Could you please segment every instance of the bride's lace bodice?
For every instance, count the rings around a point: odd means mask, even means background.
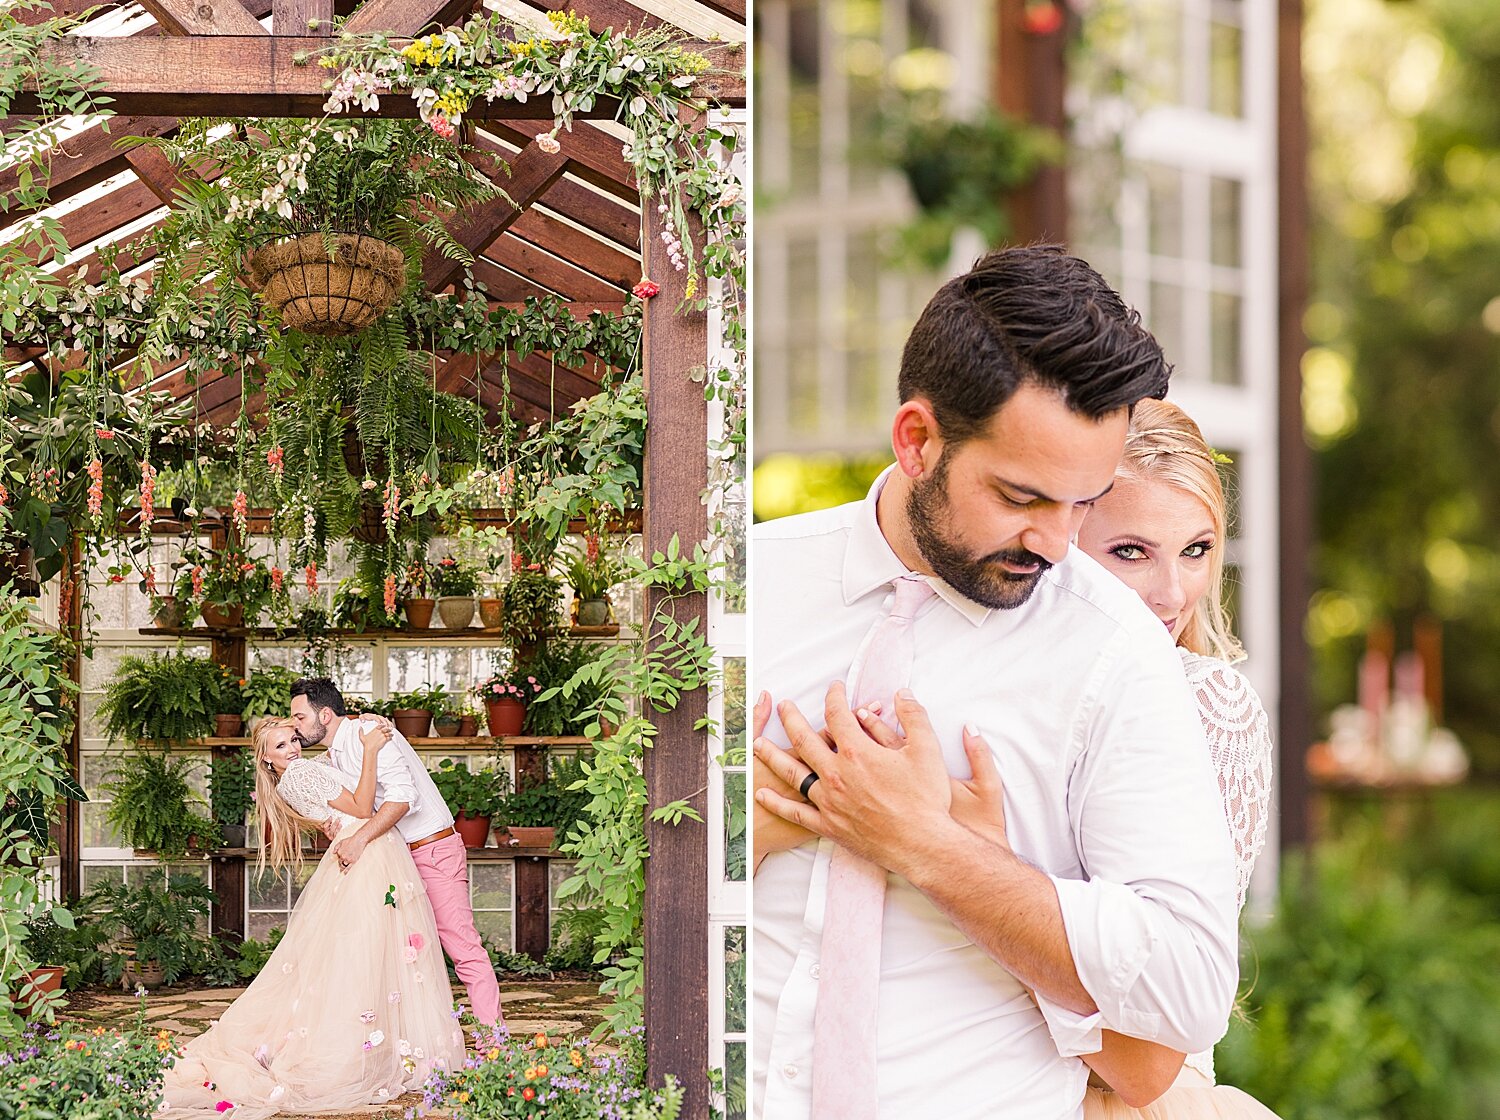
[[[311,820],[320,822],[329,818],[336,818],[341,825],[357,818],[331,808],[328,802],[347,790],[337,771],[330,766],[308,759],[297,759],[290,763],[278,783],[277,791],[296,812]]]
[[[1260,700],[1243,675],[1225,661],[1179,649],[1179,653],[1196,700],[1219,785],[1235,851],[1238,907],[1243,908],[1253,868],[1266,840],[1272,777],[1272,748],[1268,718]],[[1187,1064],[1213,1078],[1212,1051],[1189,1056]]]

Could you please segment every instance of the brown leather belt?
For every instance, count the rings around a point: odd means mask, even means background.
[[[420,848],[455,834],[455,829],[451,826],[445,829],[408,845],[410,851],[414,851]]]

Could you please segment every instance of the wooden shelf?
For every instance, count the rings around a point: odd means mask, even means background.
[[[457,629],[430,628],[426,629],[392,628],[357,630],[333,628],[323,632],[328,637],[343,639],[384,639],[426,641],[482,640],[504,646],[500,630],[471,627]],[[298,640],[300,636],[295,629],[280,629],[273,627],[164,627],[151,626],[139,628],[138,633],[149,636],[213,638],[246,638],[280,640]],[[622,628],[617,623],[595,627],[573,626],[561,633],[577,640],[617,638]]]

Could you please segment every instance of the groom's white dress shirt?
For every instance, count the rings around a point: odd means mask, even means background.
[[[970,777],[960,729],[972,721],[992,748],[1004,783],[1008,834],[1014,851],[1054,880],[1078,976],[1101,1010],[1087,1018],[1032,997],[906,880],[889,875],[880,976],[877,1059],[881,1120],[1070,1120],[1079,1116],[1088,1071],[1074,1055],[1096,1051],[1104,1027],[1191,1052],[1211,1047],[1224,1033],[1238,976],[1234,853],[1194,701],[1167,631],[1131,591],[1074,547],[1019,609],[989,611],[936,580],[937,595],[916,615],[912,690],[929,711],[952,775]],[[907,572],[878,529],[875,503],[884,474],[865,501],[757,526],[753,559],[753,688],[793,702],[819,727],[827,685],[844,678],[859,641],[885,608],[890,580]],[[810,1120],[812,1037],[830,841],[767,856],[753,880],[753,995],[754,1115],[762,1120]],[[775,716],[767,735],[789,745]]]
[[[394,825],[406,843],[411,843],[453,826],[454,819],[415,750],[404,736],[393,729],[392,738],[382,749],[377,760],[377,787],[374,806],[377,811],[387,800],[408,803],[408,811]],[[364,750],[358,722],[342,718],[327,748],[325,760],[351,779],[350,789],[360,776]]]

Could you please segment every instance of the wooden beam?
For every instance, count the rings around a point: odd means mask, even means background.
[[[636,196],[629,193],[627,206],[566,178],[558,180],[550,189],[541,204],[639,256],[640,228]],[[484,133],[476,130],[473,140],[476,147],[507,160],[515,159],[515,153]],[[517,133],[516,138],[522,146],[531,142],[531,136]]]
[[[430,28],[441,27],[465,19],[475,6],[476,0],[364,0],[344,24],[344,30],[356,34],[384,33],[390,36],[418,36]]]
[[[137,182],[124,185],[85,206],[63,216],[59,221],[60,230],[70,248],[76,248],[99,239],[161,207],[162,202],[147,184]]]
[[[615,287],[628,290],[637,282],[641,271],[639,259],[568,224],[541,212],[534,206],[514,220],[507,239],[522,238],[590,273]],[[551,189],[541,202],[545,203],[551,196]]]
[[[47,191],[47,205],[54,205],[123,171],[127,166],[125,156],[116,145],[120,138],[131,135],[158,136],[170,134],[178,125],[175,117],[130,117],[115,117],[108,122],[109,132],[102,126],[96,126],[64,141],[48,152],[46,173],[37,180]],[[0,195],[10,195],[19,188],[19,168],[12,167],[0,172]],[[0,228],[4,228],[33,210],[13,209],[0,214]]]
[[[668,1073],[679,1079],[685,1088],[684,1117],[709,1116],[708,928],[708,841],[705,825],[685,818],[675,826],[647,819],[646,832],[650,853],[647,865],[644,928],[648,1083],[659,1084]],[[659,237],[661,228],[655,208],[646,207],[644,218],[646,272],[661,283],[661,295],[645,304],[643,352],[648,419],[644,483],[644,553],[666,550],[674,535],[687,553],[707,534],[706,513],[700,497],[707,475],[707,408],[702,388],[688,373],[708,360],[708,333],[705,313],[684,310],[686,273],[672,268]],[[707,821],[708,741],[699,724],[707,715],[706,689],[683,693],[676,709],[655,716],[658,732],[643,761],[649,808],[683,799]],[[671,600],[661,589],[650,589],[647,600],[647,620],[665,608],[681,625],[696,619],[701,634],[707,625],[707,603],[701,592]],[[689,230],[701,242],[701,227]]]
[[[632,167],[623,158],[621,141],[579,119],[571,132],[560,133],[558,138],[562,153],[569,158],[568,171],[594,186],[629,203],[637,203],[639,198]],[[486,128],[508,142],[522,148],[532,145],[537,135],[551,130],[550,118],[540,121],[511,119],[493,119]]]
[[[139,0],[142,7],[153,16],[164,33],[173,36],[264,36],[269,34],[256,18],[237,0]]]
[[[1306,344],[1302,323],[1311,285],[1309,256],[1310,224],[1307,179],[1308,134],[1302,74],[1303,0],[1279,0],[1277,34],[1277,181],[1278,375],[1277,426],[1279,538],[1278,542],[1279,694],[1277,706],[1280,753],[1278,776],[1280,845],[1285,849],[1300,847],[1312,841],[1310,817],[1311,795],[1305,757],[1315,738],[1310,692],[1311,669],[1304,624],[1313,584],[1314,519],[1311,499],[1315,486],[1315,470],[1303,428],[1301,363]]]
[[[485,257],[505,268],[531,279],[570,301],[593,299],[621,300],[629,286],[637,280],[633,276],[627,285],[614,285],[545,252],[529,242],[509,236],[499,238],[485,250]]]
[[[197,177],[192,171],[180,168],[172,163],[161,150],[147,146],[141,146],[128,151],[126,158],[139,180],[149,188],[163,204],[170,206],[177,204],[179,192],[184,190],[189,177]],[[210,173],[206,178],[215,178],[215,173]]]
[[[532,6],[542,11],[574,13],[589,20],[590,31],[597,33],[611,31],[618,34],[674,26],[668,21],[623,0],[525,0]]]
[[[333,34],[334,0],[273,0],[272,29],[277,35],[308,35],[325,38]]]
[[[521,153],[511,164],[509,179],[494,163],[484,169],[506,192],[511,201],[497,200],[482,207],[461,212],[447,223],[447,229],[456,241],[477,256],[507,229],[518,214],[543,194],[563,173],[567,160],[562,154],[547,154],[536,147]],[[440,291],[452,283],[462,269],[462,263],[433,250],[424,261],[422,273],[424,287],[430,291]]]
[[[63,67],[91,66],[100,74],[100,95],[109,97],[117,113],[156,115],[323,117],[327,94],[322,85],[328,73],[316,64],[316,53],[329,47],[329,39],[312,36],[238,35],[173,37],[70,37],[47,45],[42,52],[44,63]],[[711,72],[700,79],[695,89],[702,96],[744,100],[743,53],[723,44],[689,40],[682,46],[722,61],[732,58],[740,73],[727,78]],[[499,117],[551,120],[551,102],[545,96],[519,104],[509,100],[477,101],[468,111],[471,118]],[[415,117],[418,110],[409,97],[388,97],[382,104],[382,116]],[[620,108],[614,100],[603,99],[581,119],[612,119]],[[37,112],[36,95],[21,93],[12,104],[14,114]],[[356,106],[346,115],[363,116]]]

